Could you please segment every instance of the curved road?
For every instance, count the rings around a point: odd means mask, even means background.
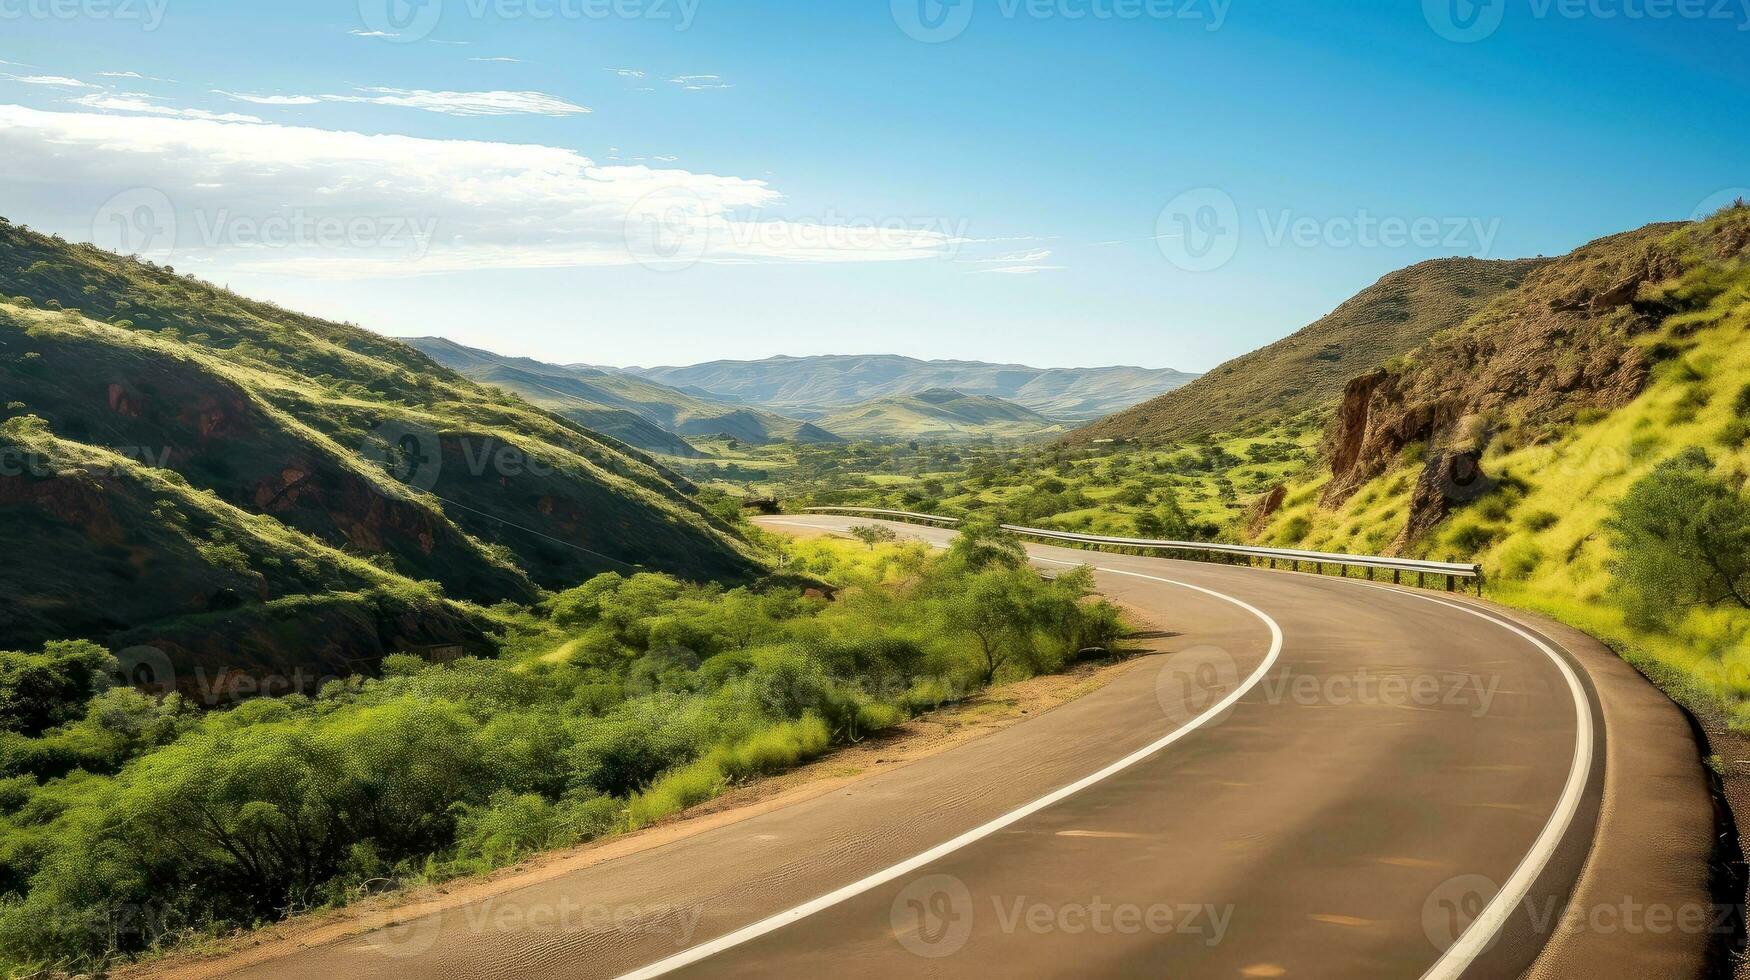
[[[1614,942],[1603,962],[1647,976],[1697,976],[1709,937],[1563,936],[1559,922],[1604,820],[1634,821],[1608,800],[1607,757],[1626,774],[1641,771],[1606,752],[1599,689],[1634,691],[1620,675],[1600,680],[1562,644],[1479,603],[1348,580],[1028,545],[1043,569],[1092,563],[1100,590],[1171,630],[1162,655],[1138,659],[1100,690],[1006,730],[823,794],[388,929],[288,953],[198,964],[187,975],[263,978],[491,978],[657,976],[909,976],[1434,977],[1522,975],[1548,946],[1578,964]],[[1637,875],[1624,900],[1705,901],[1705,866]],[[1669,784],[1623,790],[1666,793],[1688,813],[1707,807],[1699,769],[1657,773]],[[840,517],[782,517],[761,522],[776,532],[818,533],[870,522]],[[1654,707],[1648,725],[1667,741],[1682,728]],[[951,532],[895,523],[903,535],[944,543]],[[1660,828],[1690,850],[1681,818]],[[1654,768],[1684,769],[1681,746]],[[1558,977],[1577,966],[1536,967]],[[1591,865],[1616,862],[1602,847]]]

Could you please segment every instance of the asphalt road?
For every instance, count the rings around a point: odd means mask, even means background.
[[[1518,976],[1534,963],[1583,868],[1600,814],[1604,733],[1590,678],[1548,637],[1464,600],[1337,579],[1029,545],[1043,569],[1092,563],[1100,590],[1172,630],[1163,654],[1139,660],[1098,691],[1008,729],[823,795],[386,930],[261,960],[203,964],[199,975],[259,978],[492,978],[656,976],[959,976],[1362,977]],[[827,516],[768,519],[770,529],[801,533],[868,522]],[[905,535],[944,541],[948,532],[895,524]]]

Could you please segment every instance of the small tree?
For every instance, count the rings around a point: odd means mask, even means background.
[[[949,557],[974,572],[995,568],[1015,570],[1026,565],[1026,551],[1019,537],[1003,529],[991,520],[969,520],[961,525],[959,533],[949,549]]]
[[[860,525],[851,528],[849,533],[872,550],[879,544],[892,543],[898,539],[898,533],[889,527],[878,525]]]
[[[1633,615],[1644,622],[1667,619],[1673,612],[1691,607],[1733,604],[1750,610],[1750,505],[1739,488],[1714,475],[1712,462],[1701,448],[1692,448],[1638,480],[1617,507],[1616,516],[1607,523],[1616,552],[1613,569]]]

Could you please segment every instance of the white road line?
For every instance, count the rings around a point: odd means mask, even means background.
[[[1476,608],[1416,592],[1375,583],[1343,579],[1350,585],[1372,588],[1445,606],[1488,621],[1516,634],[1545,654],[1563,676],[1575,707],[1576,742],[1567,780],[1555,807],[1529,851],[1493,899],[1458,938],[1423,975],[1422,980],[1451,980],[1461,975],[1490,946],[1514,909],[1523,901],[1564,840],[1582,801],[1592,765],[1594,735],[1590,701],[1567,659],[1540,638],[1511,621]],[[1269,622],[1278,638],[1280,631],[1265,614],[1239,600],[1195,586],[1172,582],[1231,601]],[[1103,566],[1091,566],[1098,570],[1167,582],[1171,580]],[[1039,561],[1065,565],[1092,564],[1035,557]],[[1191,728],[1201,723],[1207,714],[1191,722]],[[798,525],[818,529],[827,529],[815,524]],[[1259,675],[1254,674],[1247,687],[1255,683]]]
[[[1226,697],[1195,718],[1156,741],[1090,775],[1065,786],[944,843],[837,890],[670,957],[623,975],[619,980],[640,980],[659,976],[700,961],[784,927],[921,868],[1098,783],[1154,755],[1228,709],[1267,675],[1280,656],[1284,638],[1280,626],[1267,614],[1242,600],[1202,587],[1170,579],[1113,569],[1106,570],[1189,589],[1236,605],[1260,619],[1269,629],[1272,643],[1265,658],[1248,678]],[[795,525],[816,528],[820,525]]]

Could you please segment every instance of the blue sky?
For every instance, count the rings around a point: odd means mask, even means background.
[[[1549,255],[1649,221],[1679,219],[1750,184],[1750,0],[1434,0],[1393,4],[1224,0],[994,0],[855,2],[696,0],[317,0],[0,0],[0,214],[48,231],[140,253],[248,293],[398,335],[431,334],[544,360],[653,364],[778,354],[885,352],[1070,366],[1127,363],[1201,370],[1298,329],[1385,273],[1428,257]]]

